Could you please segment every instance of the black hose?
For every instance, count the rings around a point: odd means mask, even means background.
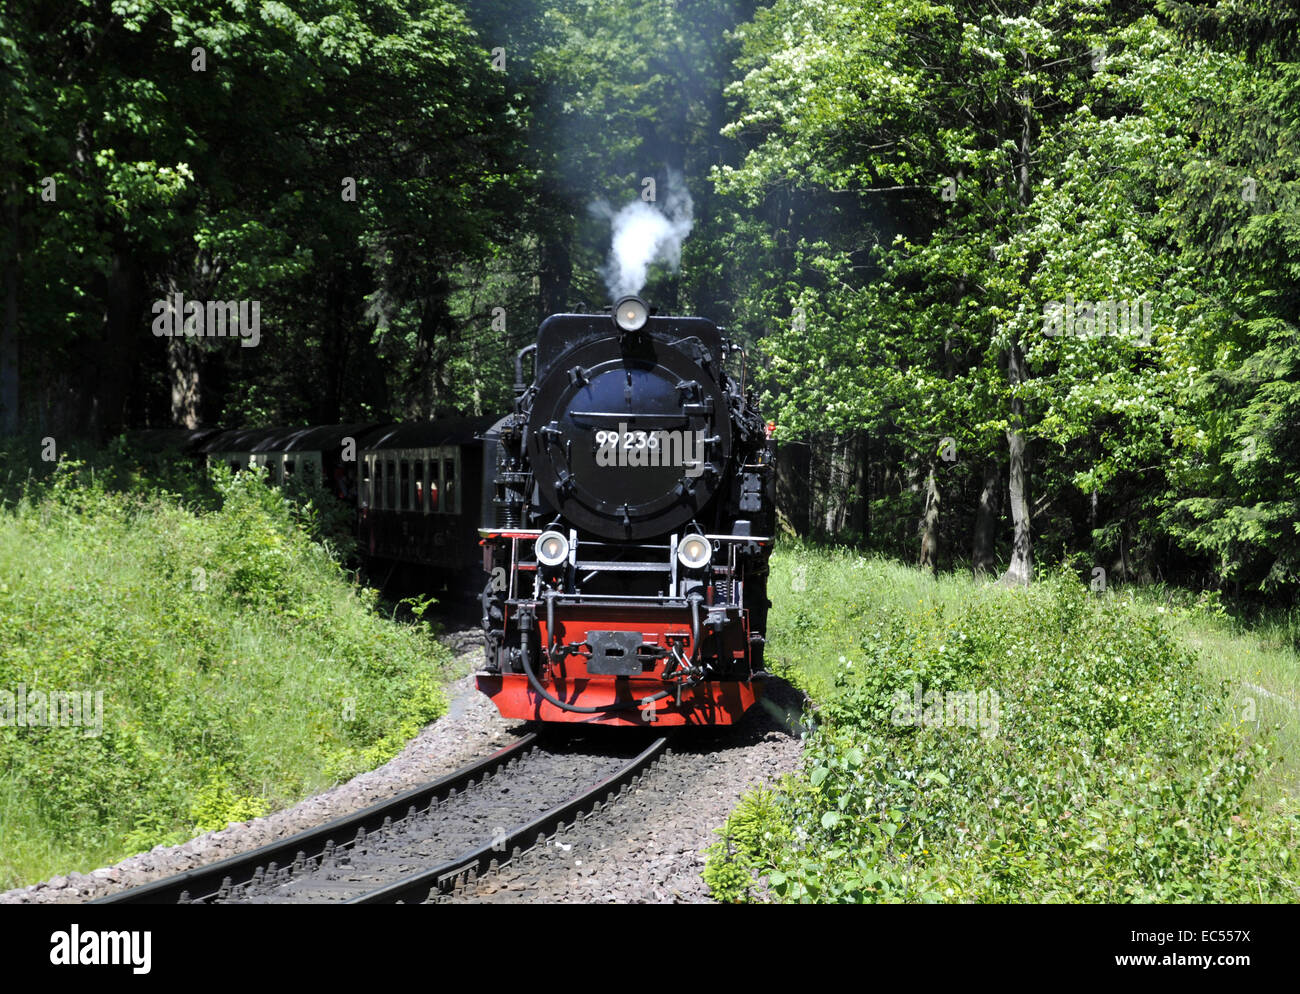
[[[587,714],[594,714],[633,709],[637,709],[641,706],[670,696],[670,691],[666,690],[647,698],[636,701],[617,703],[595,707],[583,707],[569,704],[558,699],[546,691],[534,673],[530,659],[529,642],[526,633],[521,645],[521,659],[524,671],[533,689],[548,702],[566,711]]]

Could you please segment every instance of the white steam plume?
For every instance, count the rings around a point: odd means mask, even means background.
[[[634,201],[615,212],[604,200],[590,205],[592,214],[609,220],[613,229],[610,256],[601,271],[613,300],[641,291],[648,279],[649,266],[655,262],[664,262],[676,273],[680,263],[682,243],[693,227],[693,201],[680,173],[669,170],[664,195],[656,202]]]

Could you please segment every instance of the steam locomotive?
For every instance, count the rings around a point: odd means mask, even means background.
[[[485,514],[480,532],[487,581],[482,596],[486,662],[476,681],[506,718],[619,725],[722,725],[736,722],[761,694],[768,566],[774,522],[774,442],[745,383],[744,351],[713,323],[698,317],[659,316],[635,296],[619,300],[609,313],[551,315],[541,324],[536,341],[516,356],[515,406],[483,436]],[[532,383],[525,386],[523,368],[532,358]]]

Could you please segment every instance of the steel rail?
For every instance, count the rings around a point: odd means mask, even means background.
[[[510,745],[448,775],[322,825],[217,862],[95,900],[91,904],[156,904],[201,903],[223,895],[233,888],[253,882],[259,870],[272,877],[319,858],[333,846],[347,847],[370,832],[381,830],[407,817],[413,811],[421,811],[498,773],[504,767],[528,753],[538,743],[538,733],[529,733]]]
[[[443,863],[400,880],[349,899],[345,904],[376,904],[421,903],[431,897],[449,893],[473,880],[486,871],[509,864],[576,820],[626,789],[665,751],[668,737],[659,737],[618,771],[589,789],[522,825],[517,826],[504,836]]]

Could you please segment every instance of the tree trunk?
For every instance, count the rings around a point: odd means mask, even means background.
[[[828,466],[823,524],[825,533],[829,536],[834,535],[837,530],[837,519],[839,484],[838,474],[839,460],[839,447],[838,440],[832,439],[827,449],[829,462]]]
[[[200,426],[200,373],[201,351],[196,342],[182,337],[166,338],[168,376],[171,384],[170,415],[174,426],[192,429]]]
[[[851,448],[852,462],[850,470],[852,486],[849,520],[849,526],[858,542],[864,540],[866,534],[867,518],[867,468],[868,440],[865,433],[859,432],[853,436]]]
[[[120,433],[129,420],[128,399],[136,394],[132,389],[139,369],[138,355],[140,343],[149,326],[143,323],[147,285],[139,262],[123,247],[113,252],[111,267],[105,285],[103,334],[99,343],[98,358],[83,370],[93,388],[88,392],[95,398],[85,412],[83,426],[103,439]]]
[[[1000,478],[999,467],[995,459],[985,461],[983,481],[974,530],[972,548],[972,571],[977,578],[991,571],[995,564],[994,542],[995,526],[998,518]]]
[[[1002,583],[1025,585],[1031,582],[1033,576],[1029,505],[1026,491],[1024,461],[1025,440],[1021,430],[1022,404],[1017,397],[1012,403],[1013,414],[1012,425],[1007,432],[1010,456],[1009,481],[1009,496],[1010,510],[1013,522],[1013,539],[1011,559],[1007,570],[1001,579]]]
[[[801,442],[786,442],[778,444],[776,462],[777,518],[783,531],[787,530],[801,536],[808,535],[811,507],[811,446]]]
[[[4,274],[4,286],[5,304],[3,326],[0,330],[0,434],[12,435],[17,433],[19,425],[19,346],[17,325],[18,317],[19,219],[16,197],[16,184],[11,184],[9,192],[10,196],[8,249],[5,253]]]
[[[923,568],[928,568],[937,575],[938,563],[940,495],[937,483],[935,461],[932,457],[929,464],[925,495],[924,512],[920,523],[921,543],[919,565]]]
[[[1001,583],[1027,585],[1033,578],[1030,509],[1026,491],[1024,420],[1024,411],[1018,388],[1026,378],[1024,359],[1018,339],[1012,339],[1007,356],[1007,373],[1011,391],[1011,413],[1007,435],[1010,456],[1009,479],[1010,510],[1013,522],[1013,543],[1010,563]],[[1018,199],[1022,209],[1027,209],[1032,198],[1030,171],[1033,103],[1031,94],[1027,90],[1020,93],[1021,121],[1017,173]],[[1030,70],[1028,53],[1022,53],[1026,73]]]
[[[196,429],[200,422],[200,347],[196,340],[177,335],[160,340],[164,343],[168,383],[170,387],[170,419],[173,426]],[[188,294],[177,279],[173,277],[166,282],[166,300],[170,310],[177,293],[198,299],[192,291]],[[173,331],[179,331],[183,328],[184,314],[172,313]]]
[[[1122,582],[1127,582],[1130,577],[1130,568],[1128,550],[1128,524],[1127,519],[1121,520],[1120,537],[1120,570]]]
[[[541,193],[542,202],[539,208],[539,215],[546,220],[541,235],[539,267],[539,295],[543,316],[570,311],[574,303],[570,299],[572,279],[572,225],[569,219],[569,207],[560,191],[545,186]]]

